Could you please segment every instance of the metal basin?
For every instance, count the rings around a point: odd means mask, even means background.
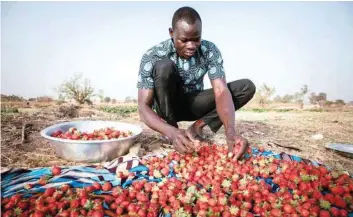
[[[81,161],[95,162],[110,161],[117,157],[127,154],[135,140],[142,132],[142,128],[137,125],[122,122],[106,121],[94,121],[89,120],[87,121],[76,121],[57,124],[44,129],[40,133],[43,137],[49,140],[50,144],[55,150],[57,155],[65,159],[72,161],[83,162]],[[116,139],[104,140],[71,140],[51,137],[52,133],[58,130],[65,132],[72,127],[74,127],[81,131],[92,132],[96,129],[111,127],[121,131],[130,131],[134,134],[129,137]]]

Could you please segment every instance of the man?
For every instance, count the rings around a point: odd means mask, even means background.
[[[229,152],[233,153],[234,146],[240,144],[240,151],[234,156],[237,160],[244,154],[248,146],[248,141],[235,133],[235,111],[245,105],[253,96],[255,92],[255,85],[248,79],[237,80],[227,84],[221,54],[217,47],[212,42],[201,40],[202,26],[202,21],[197,11],[189,7],[182,7],[175,12],[172,21],[172,28],[169,28],[170,39],[164,41],[148,50],[142,57],[138,78],[138,105],[140,118],[147,126],[169,138],[173,143],[175,149],[182,153],[192,153],[197,136],[202,136],[202,130],[207,124],[215,134],[223,124]],[[179,129],[177,121],[195,121],[187,130]],[[203,78],[207,73],[212,85],[212,89],[203,90]],[[152,111],[152,105],[156,111]]]

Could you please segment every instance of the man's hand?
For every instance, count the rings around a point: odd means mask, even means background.
[[[184,130],[180,129],[173,129],[169,134],[171,139],[173,143],[173,145],[176,150],[177,151],[181,153],[192,153],[195,149],[195,147],[193,143],[195,140],[195,139],[192,135],[188,133]]]
[[[229,155],[227,156],[234,156],[234,159],[238,160],[243,156],[246,151],[248,147],[248,140],[241,136],[237,135],[236,135],[234,130],[228,130],[228,132],[226,132],[226,136],[228,148]],[[240,145],[238,146],[240,146],[239,150],[237,150],[236,146]]]

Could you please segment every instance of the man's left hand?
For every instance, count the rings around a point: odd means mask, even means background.
[[[229,152],[228,156],[234,156],[235,159],[238,160],[243,156],[247,149],[249,144],[248,141],[248,140],[241,136],[237,135],[236,135],[234,131],[229,131],[231,132],[226,132],[226,136],[228,148],[228,152]],[[235,147],[239,145],[241,147],[237,150]]]

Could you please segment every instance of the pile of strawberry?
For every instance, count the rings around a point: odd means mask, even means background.
[[[149,182],[145,179],[135,181],[125,189],[120,186],[113,187],[110,182],[95,183],[82,189],[74,189],[67,185],[56,188],[47,188],[44,193],[36,194],[29,198],[23,198],[19,195],[15,195],[9,198],[2,198],[2,216],[105,216],[120,216],[157,217],[160,212],[176,217],[189,217],[193,216],[206,217],[271,216],[275,217],[316,216],[322,217],[329,216],[347,216],[353,209],[353,179],[344,173],[329,171],[323,166],[317,167],[303,163],[279,160],[272,157],[251,156],[251,149],[247,150],[251,157],[238,161],[227,155],[227,148],[223,146],[212,145],[210,146],[202,146],[196,153],[183,155],[173,152],[164,158],[153,157],[148,159],[144,159],[142,163],[149,168],[148,175],[161,181],[157,182]],[[134,173],[117,173],[119,177],[125,179]],[[53,167],[53,175],[60,174],[60,169]]]
[[[97,129],[92,132],[82,132],[76,128],[73,127],[68,130],[69,131],[63,132],[60,130],[58,130],[51,134],[52,138],[53,137],[72,140],[107,140],[128,137],[132,135],[132,131],[120,131],[110,127],[99,129]]]
[[[184,213],[180,216],[252,216],[256,214],[260,216],[318,216],[322,217],[331,216],[348,216],[348,213],[353,211],[353,180],[349,175],[335,171],[329,171],[323,166],[318,167],[300,162],[279,160],[272,157],[252,156],[250,147],[248,150],[249,158],[237,161],[227,156],[227,147],[213,145],[201,147],[198,153],[183,155],[171,151],[165,159],[154,157],[142,162],[149,167],[149,175],[162,178],[168,174],[168,166],[172,162],[177,162],[173,167],[173,171],[179,179],[189,186],[195,186],[195,191],[188,195],[186,187],[174,198],[170,192],[166,191],[169,201],[167,208],[177,214]],[[267,180],[272,180],[271,184],[267,184]],[[174,199],[178,202],[176,206]],[[183,209],[179,208],[179,203]]]

